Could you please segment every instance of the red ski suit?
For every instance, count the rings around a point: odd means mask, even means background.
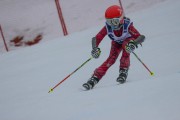
[[[122,50],[122,55],[120,61],[120,68],[129,68],[130,64],[130,54],[126,52],[125,47],[125,46],[130,40],[134,40],[138,38],[140,35],[140,34],[135,28],[133,25],[133,23],[131,23],[128,28],[128,31],[131,36],[123,40],[122,44],[121,44],[117,42],[112,40],[111,44],[111,48],[109,57],[107,59],[102,65],[95,69],[93,76],[95,76],[100,79],[105,75],[107,71],[110,67],[110,66],[114,64],[120,53]],[[105,25],[95,37],[96,39],[95,43],[96,45],[97,48],[98,46],[105,36],[109,34],[108,33],[106,25]],[[113,30],[114,35],[118,37],[122,35],[123,31],[123,27],[122,27],[118,30]]]

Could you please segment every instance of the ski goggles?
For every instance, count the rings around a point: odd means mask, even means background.
[[[122,19],[122,17],[118,18],[106,19],[107,24],[111,26],[115,26],[119,25]]]

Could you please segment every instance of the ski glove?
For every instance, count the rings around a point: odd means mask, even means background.
[[[92,57],[96,59],[99,58],[101,52],[100,48],[95,47],[94,49],[93,47],[93,50],[91,52]]]
[[[132,40],[130,41],[129,41],[125,47],[126,52],[131,53],[136,49],[134,48],[137,48],[138,47],[135,42],[136,41]]]

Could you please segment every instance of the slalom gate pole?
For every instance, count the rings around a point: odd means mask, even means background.
[[[85,61],[82,65],[77,68],[77,69],[67,76],[57,84],[52,88],[50,89],[48,93],[50,93],[57,87],[62,83],[73,74],[77,71],[83,66],[90,61],[93,57],[90,57],[89,59]]]
[[[137,55],[135,52],[132,52],[135,56],[143,65],[149,72],[152,77],[154,74],[153,72],[149,70],[149,69],[142,61]]]
[[[3,32],[1,25],[0,26],[0,32],[3,39],[4,45],[6,49],[7,53],[9,50],[7,46]]]

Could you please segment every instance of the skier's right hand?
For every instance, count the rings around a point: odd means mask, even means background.
[[[91,52],[92,57],[96,59],[99,58],[101,52],[100,48],[97,47],[93,48],[93,50]]]

